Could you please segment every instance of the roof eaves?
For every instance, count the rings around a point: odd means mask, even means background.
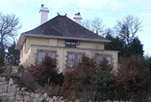
[[[88,41],[95,42],[99,42],[110,43],[111,41],[110,40],[102,39],[95,39],[83,38],[71,37],[57,36],[43,35],[38,34],[40,35],[37,34],[23,34],[25,38],[26,37],[36,37],[47,38],[51,38],[62,39],[75,40]]]

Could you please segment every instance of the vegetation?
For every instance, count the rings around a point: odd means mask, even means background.
[[[1,28],[0,35],[0,45],[1,55],[3,55],[3,59],[5,56],[5,52],[7,48],[13,39],[14,41],[16,36],[17,36],[17,32],[21,27],[19,20],[19,18],[14,14],[4,14],[0,13],[0,30]],[[4,62],[4,58],[3,60]]]
[[[41,84],[46,83],[48,83],[48,85],[57,74],[58,69],[56,64],[56,60],[55,59],[51,59],[51,57],[47,56],[45,56],[45,57],[40,64],[34,65],[30,65],[32,66],[27,67],[27,72],[29,72],[37,82],[40,82]]]
[[[112,100],[124,100],[126,101],[131,100],[137,102],[143,101],[147,101],[148,96],[150,92],[149,91],[149,87],[151,84],[151,78],[149,68],[145,66],[145,63],[142,63],[138,58],[133,56],[127,59],[123,64],[120,70],[119,71],[119,75],[117,76],[111,73],[112,66],[107,63],[108,62],[104,57],[98,66],[97,64],[96,66],[95,60],[92,59],[86,56],[82,56],[82,62],[76,67],[72,70],[67,70],[65,74],[64,81],[62,88],[64,95],[68,96],[68,98],[81,98],[85,97],[85,99],[98,100],[104,100],[104,101],[109,99]]]
[[[15,42],[9,47],[8,48],[8,52],[6,54],[7,64],[15,66],[18,66],[19,65],[20,51],[19,50],[15,50],[16,43]]]
[[[58,74],[58,70],[57,65],[55,59],[51,59],[51,57],[46,56],[40,64],[28,66],[27,73],[23,73],[18,82],[20,82],[19,84],[27,87],[32,90],[37,90],[43,92],[47,92],[51,95],[64,95],[64,96],[72,99],[81,98],[86,100],[90,99],[94,101],[98,100],[99,101],[105,101],[109,99],[112,100],[122,100],[126,101],[131,100],[131,101],[140,102],[147,101],[149,94],[151,95],[151,57],[143,57],[143,46],[139,39],[136,35],[142,28],[141,23],[138,18],[128,15],[123,21],[118,19],[116,27],[114,27],[114,30],[108,29],[104,32],[103,29],[104,25],[102,25],[102,20],[98,18],[93,19],[95,20],[87,21],[82,24],[92,31],[97,34],[101,34],[106,38],[113,41],[110,43],[105,45],[105,49],[110,50],[119,50],[119,59],[123,58],[126,59],[121,62],[120,61],[121,67],[119,70],[118,76],[115,76],[112,72],[113,68],[112,64],[108,64],[107,58],[103,57],[100,63],[97,66],[95,59],[91,58],[87,56],[82,56],[82,61],[76,66],[73,69],[69,68],[65,68],[67,69],[63,76],[63,73]],[[0,65],[1,67],[4,63],[5,48],[8,47],[8,52],[6,57],[9,64],[14,65],[18,65],[19,52],[15,51],[15,43],[9,47],[7,41],[4,41],[4,38],[11,36],[7,40],[15,37],[14,32],[20,28],[18,25],[19,23],[18,17],[17,19],[15,15],[4,15],[0,14],[1,15],[0,20],[1,24],[6,23],[2,20],[9,21],[14,20],[15,22],[11,24],[8,28],[6,33],[1,33],[0,48]],[[19,66],[19,71],[22,72],[23,66]],[[11,30],[12,26],[15,29]],[[44,86],[46,87],[39,87]]]

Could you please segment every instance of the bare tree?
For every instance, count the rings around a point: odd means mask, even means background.
[[[131,15],[127,15],[125,18],[117,20],[117,25],[114,27],[117,34],[122,40],[126,42],[127,46],[128,45],[134,41],[132,40],[136,37],[136,33],[137,33],[142,30],[142,20],[141,22],[138,18]]]
[[[5,49],[6,49],[8,45],[11,40],[14,40],[15,36],[17,36],[17,30],[21,28],[20,21],[19,23],[19,18],[15,16],[17,15],[13,14],[4,14],[0,13],[0,42],[1,54],[5,56]]]
[[[94,17],[96,18],[90,20],[88,19],[82,22],[82,25],[96,34],[101,34],[99,35],[103,34],[104,30],[103,30],[105,25],[103,24],[103,20],[98,17]]]
[[[115,33],[114,30],[109,27],[110,28],[105,29],[103,34],[102,34],[104,38],[107,36],[111,36],[115,37]]]

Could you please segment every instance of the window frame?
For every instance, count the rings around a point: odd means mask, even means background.
[[[104,56],[108,61],[109,61],[112,66],[113,62],[113,55],[111,54],[104,54],[96,53],[95,60],[96,58],[96,64],[98,64],[101,62],[98,63],[97,60],[97,56],[101,56],[101,61]],[[107,58],[107,57],[111,57],[111,63]]]
[[[55,50],[49,50],[37,49],[37,64],[40,64],[43,59],[40,61],[39,60],[39,53],[42,53],[40,52],[45,53],[45,57],[46,56],[48,55],[49,57],[52,57],[50,56],[49,55],[50,53],[54,53],[55,54],[55,58],[51,58],[54,59],[58,58],[57,57],[57,51]]]
[[[65,43],[65,47],[70,48],[76,48],[77,44],[76,46],[77,41],[75,40],[66,40]]]
[[[80,54],[81,58],[81,62],[82,60],[82,55],[85,55],[87,53],[83,52],[72,52],[68,51],[67,54],[66,58],[67,56],[66,65],[67,66],[71,68],[72,68],[78,65],[78,63],[81,63],[78,61],[78,57]],[[74,55],[74,59],[73,66],[69,66],[69,55],[72,54]]]

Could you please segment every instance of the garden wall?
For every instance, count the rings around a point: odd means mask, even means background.
[[[19,87],[15,84],[13,82],[13,78],[7,79],[4,77],[0,77],[0,102],[94,102],[91,100],[84,101],[79,99],[73,101],[65,99],[61,96],[62,97],[53,96],[53,98],[48,96],[48,94],[46,93],[42,94],[33,92],[25,91],[27,90],[24,86],[23,88]],[[123,101],[112,101],[115,102],[125,102]],[[107,101],[103,101],[106,102],[113,102],[109,100]],[[101,102],[103,102],[102,100]]]
[[[25,88],[21,88],[16,86],[18,85],[13,84],[12,78],[8,79],[10,80],[8,82],[5,77],[0,77],[0,102],[22,102],[20,101],[25,102],[58,102],[53,99],[54,98],[48,97],[47,93],[43,94],[40,94],[32,92],[24,91],[27,89]]]

